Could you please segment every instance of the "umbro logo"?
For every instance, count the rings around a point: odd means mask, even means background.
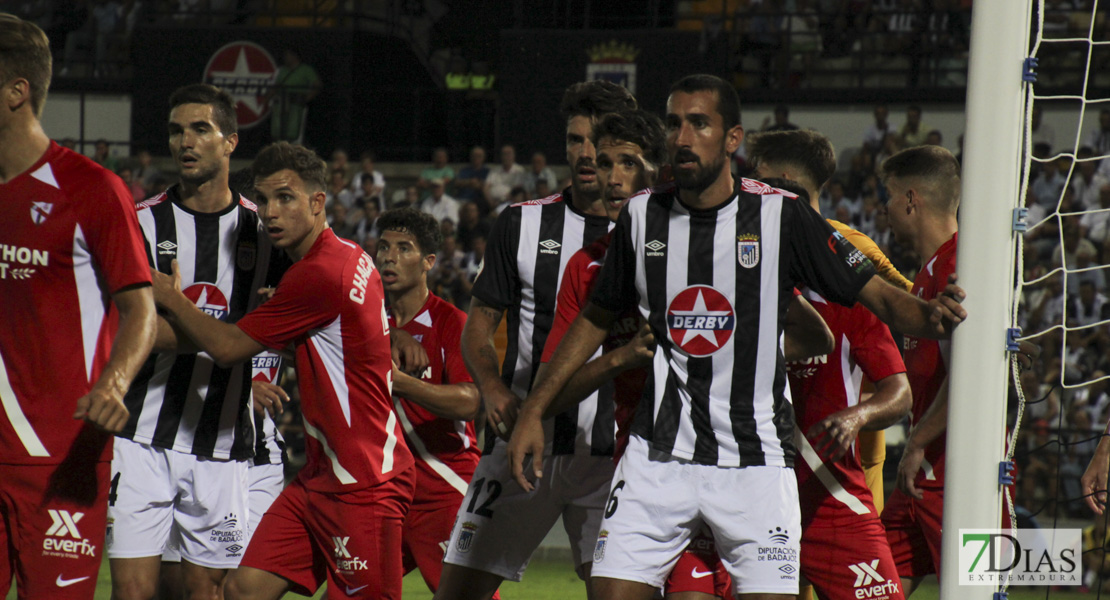
[[[539,243],[541,253],[550,254],[559,254],[559,250],[561,247],[560,243],[551,239],[549,239]]]
[[[170,240],[166,240],[156,245],[159,248],[158,253],[160,255],[169,255],[176,254],[177,244]]]
[[[853,585],[857,588],[871,585],[873,583],[884,583],[886,580],[877,570],[880,560],[875,559],[869,563],[863,562],[847,566],[857,577]]]
[[[347,543],[349,542],[350,536],[342,537],[333,536],[334,548],[334,554],[336,558],[353,558],[347,548]]]
[[[654,240],[645,244],[648,251],[646,254],[648,256],[662,256],[665,254],[661,251],[666,248],[666,244],[658,240]]]
[[[66,537],[67,534],[75,539],[83,539],[76,525],[84,516],[84,513],[77,512],[73,513],[63,510],[48,509],[48,513],[52,520],[52,525],[45,533],[46,536]]]

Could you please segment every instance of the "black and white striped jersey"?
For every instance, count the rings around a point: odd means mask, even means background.
[[[235,193],[232,205],[218,213],[199,213],[182,206],[176,184],[164,193],[138,204],[138,215],[151,265],[164,273],[171,273],[171,261],[177,259],[183,293],[207,314],[233,324],[261,301],[257,289],[275,285],[290,262],[284,253],[273,252],[268,236],[262,232],[255,206]],[[218,368],[207,354],[154,353],[144,364],[124,399],[131,417],[120,435],[141,443],[205,457],[224,459],[246,459],[255,455],[255,432],[250,401],[251,364],[247,363],[228,369]]]
[[[500,214],[490,234],[481,270],[472,290],[472,295],[493,307],[507,310],[508,346],[501,373],[506,385],[522,399],[529,393],[554,318],[559,286],[567,263],[576,251],[607,233],[614,225],[607,217],[583,214],[574,208],[569,187],[560,194],[513,205]],[[551,453],[562,455],[590,450],[591,454],[604,455],[612,453],[612,438],[593,440],[594,416],[598,414],[595,395],[592,399],[544,423]],[[612,410],[600,412],[612,422]],[[606,427],[615,431],[615,424],[609,423]],[[496,438],[492,435],[486,435],[488,441]]]
[[[793,415],[781,346],[784,315],[796,285],[806,284],[829,299],[850,306],[875,271],[870,262],[805,203],[791,194],[744,178],[729,201],[711,210],[693,210],[680,203],[671,184],[634,195],[620,217],[591,302],[616,314],[635,304],[650,324],[658,344],[653,367],[632,425],[632,433],[648,441],[655,450],[696,463],[723,466],[794,466]]]
[[[253,465],[258,466],[274,464],[284,464],[284,440],[273,419],[267,411],[254,411],[255,443],[255,451]],[[252,380],[280,385],[281,376],[283,369],[283,361],[280,355],[272,351],[267,350],[257,355],[252,358]]]

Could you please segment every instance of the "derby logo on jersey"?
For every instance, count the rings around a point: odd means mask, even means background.
[[[257,252],[257,248],[254,242],[244,240],[238,245],[237,254],[237,265],[240,270],[250,270],[254,267]]]
[[[183,290],[183,294],[195,303],[197,307],[207,314],[217,319],[223,320],[228,313],[229,307],[227,299],[221,291],[216,286],[205,283],[196,283]]]
[[[258,355],[252,358],[252,380],[276,384],[280,365],[282,359],[278,356],[266,353]]]
[[[753,268],[758,265],[760,257],[760,249],[759,236],[754,234],[746,234],[737,237],[738,242],[737,247],[738,262],[742,266],[749,269]]]
[[[667,323],[671,341],[683,352],[693,357],[703,357],[712,355],[728,342],[732,335],[735,325],[735,316],[731,303],[721,292],[709,286],[695,285],[682,290],[671,300],[667,312]]]
[[[33,223],[37,225],[42,224],[51,212],[53,207],[52,203],[37,201],[33,201],[30,211]]]

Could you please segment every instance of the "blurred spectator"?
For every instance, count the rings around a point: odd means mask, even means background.
[[[1110,231],[1110,181],[1101,185],[1099,189],[1099,202],[1096,206],[1086,207],[1092,209],[1101,209],[1083,215],[1080,220],[1081,237],[1089,240],[1103,248],[1107,248],[1107,235]]]
[[[531,165],[524,180],[524,185],[527,195],[533,198],[543,198],[550,194],[552,190],[557,189],[557,178],[554,172],[547,164],[545,153],[538,151],[532,154]],[[539,193],[538,188],[538,184],[542,181],[546,186],[546,193]]]
[[[378,219],[381,213],[377,203],[369,202],[364,204],[358,217],[354,224],[354,239],[365,248],[370,247],[376,252],[377,244],[381,233],[378,224]]]
[[[793,56],[783,59],[791,62],[795,57],[801,64],[801,71],[796,81],[792,75],[790,83],[792,87],[803,86],[808,86],[815,59],[822,52],[822,39],[819,32],[820,25],[818,15],[818,9],[813,0],[795,0],[795,8],[787,19],[786,24],[789,34],[788,53]]]
[[[1069,314],[1069,318],[1074,318],[1077,326],[1090,326],[1106,318],[1107,302],[1107,296],[1100,292],[1096,281],[1091,279],[1081,281],[1077,298],[1073,305],[1074,309],[1073,313]],[[1088,333],[1097,333],[1093,329]],[[1099,271],[1091,271],[1096,273]]]
[[[430,194],[420,205],[421,210],[431,215],[438,221],[442,223],[449,221],[453,225],[459,221],[459,202],[445,193],[445,181],[441,179],[432,179]]]
[[[907,108],[906,117],[906,121],[899,133],[905,147],[912,147],[924,144],[927,134],[934,129],[922,122],[922,111],[920,106],[914,105]]]
[[[360,157],[360,169],[351,179],[351,189],[356,200],[361,199],[367,201],[372,201],[384,210],[384,204],[386,181],[382,173],[375,168],[375,154],[368,150],[363,152]]]
[[[939,130],[930,130],[926,136],[925,145],[943,146],[943,136]]]
[[[144,187],[145,193],[149,196],[154,186],[155,180],[163,173],[153,165],[153,158],[150,152],[145,149],[141,149],[138,153],[136,159],[137,164],[134,168],[133,174],[135,179]]]
[[[341,205],[348,210],[352,207],[354,200],[352,192],[348,188],[347,182],[342,170],[332,170],[329,174],[329,182],[326,191],[326,207],[331,208],[337,205]]]
[[[883,147],[885,138],[895,132],[888,120],[889,110],[885,104],[880,104],[873,109],[874,123],[868,127],[863,136],[863,147],[873,153],[879,152]]]
[[[291,47],[284,49],[282,63],[275,77],[275,82],[266,96],[271,108],[271,137],[273,141],[289,141],[295,143],[302,143],[304,136],[304,131],[308,105],[321,91],[323,84],[315,69],[302,61],[299,51]]]
[[[480,224],[480,216],[478,206],[473,202],[467,202],[460,203],[458,222],[456,228],[456,235],[459,246],[465,251],[469,250],[471,238],[475,229]]]
[[[106,169],[114,171],[118,168],[118,161],[111,151],[109,142],[104,139],[98,139],[94,145],[94,152],[92,160]]]
[[[775,82],[773,73],[783,71],[775,65],[788,57],[781,53],[785,20],[777,3],[766,0],[752,0],[750,17],[747,21],[748,26],[742,47],[742,52],[751,54],[760,64],[760,83],[763,88],[771,88]]]
[[[1088,146],[1083,146],[1078,150],[1075,165],[1075,172],[1072,176],[1071,187],[1074,193],[1076,207],[1081,210],[1090,209],[1100,205],[1101,188],[1110,182],[1106,177],[1099,172],[1099,161],[1094,158],[1094,150]]]
[[[1090,132],[1084,142],[1084,145],[1090,147],[1094,151],[1095,155],[1101,156],[1110,155],[1110,109],[1102,109],[1099,114],[1099,123],[1098,127]]]
[[[1043,122],[1043,112],[1041,107],[1035,104],[1032,110],[1030,127],[1031,141],[1035,144],[1040,143],[1047,144],[1050,151],[1055,147],[1055,132],[1051,125]]]
[[[331,155],[331,159],[328,165],[329,170],[334,171],[338,170],[343,172],[345,180],[350,181],[353,175],[353,165],[350,164],[348,152],[341,148],[336,148]]]
[[[65,78],[76,62],[83,62],[87,60],[77,56],[81,48],[93,48],[93,77],[99,77],[106,74],[108,44],[121,24],[122,6],[117,0],[94,0],[88,17],[84,25],[79,29],[70,33],[66,39],[63,67],[59,75]]]
[[[500,165],[491,169],[486,181],[485,189],[487,198],[491,205],[498,205],[508,197],[513,188],[525,185],[526,174],[523,167],[515,162],[515,148],[509,144],[505,144],[500,151]]]
[[[123,166],[118,169],[116,173],[123,181],[131,192],[133,198],[136,202],[140,202],[146,198],[146,192],[140,181],[134,177],[133,170],[130,166]]]
[[[448,150],[442,146],[433,150],[432,157],[432,165],[422,170],[418,179],[416,185],[422,192],[422,198],[426,198],[430,192],[433,180],[440,180],[446,184],[450,184],[455,178],[455,172],[453,168],[448,165]]]
[[[58,141],[59,145],[70,150],[77,151],[77,143],[75,139],[67,137],[62,139]]]
[[[1081,593],[1090,593],[1092,590],[1100,595],[1103,591],[1110,592],[1110,555],[1107,551],[1110,546],[1110,532],[1108,532],[1106,519],[1101,516],[1095,516],[1091,525],[1084,527],[1082,531],[1082,551],[1083,573],[1082,585],[1079,589]]]
[[[1061,273],[1055,273],[1047,278],[1041,286],[1030,295],[1030,304],[1033,309],[1029,312],[1027,329],[1033,332],[1043,331],[1051,327],[1064,324],[1062,318],[1066,299],[1064,293],[1063,278]]]
[[[763,131],[781,131],[796,130],[800,128],[789,121],[789,108],[783,104],[779,104],[774,108],[773,115],[773,123],[771,116],[766,117],[763,122],[761,129]]]
[[[876,154],[874,163],[876,168],[877,175],[882,164],[886,159],[895,154],[906,147],[904,140],[900,134],[891,133],[885,138],[883,146],[879,153]]]
[[[491,212],[491,217],[495,217],[500,214],[500,212],[510,205],[528,201],[527,193],[523,186],[519,186],[512,189],[509,198],[503,202],[495,206]]]
[[[536,191],[531,195],[536,198],[545,198],[555,193],[558,188],[550,186],[547,180],[541,179],[536,182]]]
[[[1032,189],[1038,203],[1050,209],[1055,209],[1060,201],[1065,183],[1066,176],[1060,172],[1058,160],[1050,160],[1043,163],[1039,174],[1032,184]]]
[[[470,151],[469,157],[470,161],[468,165],[460,169],[454,182],[456,198],[463,202],[475,202],[487,208],[484,212],[488,212],[488,203],[485,197],[485,183],[490,171],[486,163],[486,151],[480,146],[474,146]]]
[[[1092,256],[1098,256],[1098,250],[1090,240],[1081,237],[1080,226],[1076,217],[1069,217],[1064,220],[1062,227],[1062,241],[1053,251],[1051,261],[1054,266],[1061,266],[1070,271],[1077,269],[1078,259],[1077,255],[1080,251],[1088,253]]]
[[[391,208],[400,208],[412,206],[415,207],[419,207],[420,203],[420,190],[414,185],[405,188],[405,190],[403,198],[393,203]]]

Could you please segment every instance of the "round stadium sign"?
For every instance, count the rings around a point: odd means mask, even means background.
[[[276,62],[269,52],[257,44],[247,41],[236,41],[225,45],[215,52],[209,60],[204,71],[204,81],[227,91],[235,101],[239,128],[245,129],[255,126],[268,116],[270,108],[265,95],[274,82],[278,69]]]

